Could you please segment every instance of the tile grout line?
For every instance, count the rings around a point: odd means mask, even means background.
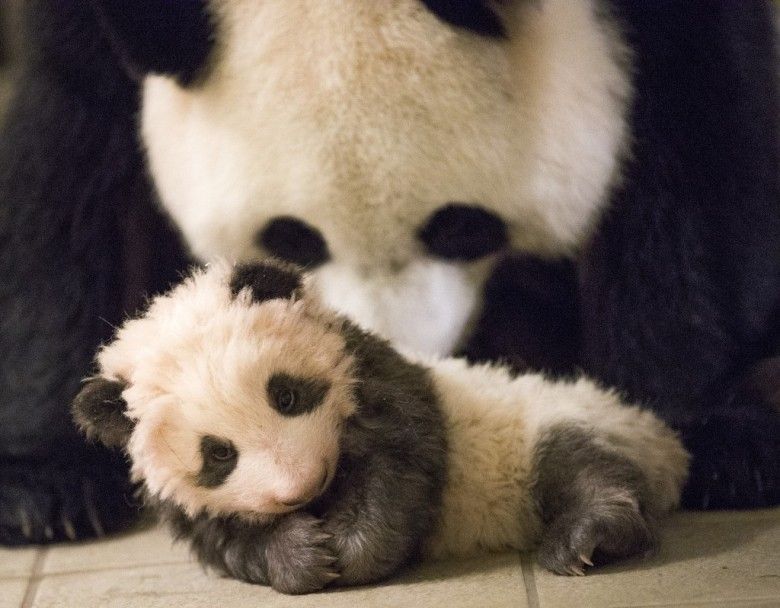
[[[21,608],[32,608],[34,602],[40,585],[45,559],[48,552],[48,548],[41,548],[36,555],[31,572],[27,587],[21,604]]]
[[[535,577],[533,571],[533,563],[530,557],[527,553],[521,554],[521,570],[529,608],[540,608],[539,598],[535,582]]]

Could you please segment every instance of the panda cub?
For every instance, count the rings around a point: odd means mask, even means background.
[[[655,545],[655,521],[677,505],[689,457],[674,433],[648,411],[627,404],[585,378],[554,382],[536,373],[514,377],[506,367],[469,364],[459,359],[423,359],[400,354],[385,342],[317,303],[310,277],[286,264],[270,261],[233,267],[220,263],[198,271],[166,295],[155,298],[143,316],[128,321],[97,357],[99,374],[86,383],[73,405],[75,420],[88,435],[127,452],[146,501],[155,506],[177,536],[189,540],[201,563],[234,577],[292,593],[313,592],[332,583],[347,585],[379,581],[418,557],[460,556],[482,551],[539,548],[539,562],[559,574],[583,574],[584,566],[647,552]]]

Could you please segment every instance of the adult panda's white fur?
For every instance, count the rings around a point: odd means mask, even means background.
[[[579,573],[599,550],[617,559],[652,547],[654,520],[676,506],[686,473],[687,455],[675,435],[650,412],[634,407],[585,378],[554,382],[534,373],[515,377],[499,366],[468,366],[463,360],[400,357],[388,345],[319,305],[295,269],[269,263],[233,269],[220,263],[197,273],[167,295],[156,298],[143,316],[128,321],[98,356],[99,373],[75,402],[75,416],[84,429],[107,443],[126,446],[135,479],[206,564],[254,582],[268,582],[284,592],[312,591],[337,578],[344,584],[366,583],[387,576],[420,551],[434,558],[510,548],[530,550],[541,541],[540,561],[560,573]],[[326,383],[330,388],[312,411],[289,417],[274,409],[268,379],[278,373]],[[234,447],[234,466],[210,485],[201,481],[208,463],[202,440],[208,435]]]
[[[399,344],[422,352],[451,354],[479,305],[480,291],[493,264],[451,264],[429,256],[415,234],[436,210],[453,201],[478,204],[506,221],[512,247],[547,256],[571,255],[588,238],[615,180],[627,138],[626,115],[630,94],[628,54],[597,0],[552,0],[509,3],[502,14],[509,35],[504,39],[485,38],[442,22],[417,0],[323,2],[318,0],[211,0],[208,5],[215,22],[217,46],[204,77],[195,86],[181,86],[174,77],[148,76],[144,89],[141,131],[160,198],[198,257],[248,260],[265,255],[255,236],[272,218],[291,215],[317,228],[329,246],[330,260],[317,271],[321,296],[328,304]]]

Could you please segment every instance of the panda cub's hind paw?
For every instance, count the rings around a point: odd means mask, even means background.
[[[584,575],[586,567],[605,564],[618,559],[647,554],[653,551],[657,543],[652,524],[641,514],[635,501],[627,500],[613,500],[593,505],[587,510],[578,510],[560,515],[546,530],[539,548],[538,559],[541,566],[553,572],[563,575]]]
[[[648,482],[639,466],[611,447],[592,431],[584,427],[561,425],[549,429],[538,443],[535,467],[537,476],[533,489],[540,516],[545,525],[538,554],[540,564],[551,571],[566,575],[583,575],[586,566],[646,554],[656,547],[656,538]]]

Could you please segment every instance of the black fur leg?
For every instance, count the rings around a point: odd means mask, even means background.
[[[200,563],[225,575],[253,584],[270,585],[278,591],[290,594],[302,594],[320,590],[337,578],[336,558],[329,546],[330,535],[324,532],[319,519],[307,513],[295,512],[272,523],[252,523],[236,517],[208,517],[202,514],[192,520],[171,503],[160,503],[158,509],[163,518],[167,520],[177,538],[189,541]]]
[[[106,535],[126,527],[139,513],[131,498],[132,490],[127,481],[126,465],[118,458],[98,458],[91,455],[74,462],[14,462],[0,461],[0,544],[9,545],[44,544],[64,541],[81,540]]]
[[[548,429],[537,447],[535,468],[537,475],[533,491],[545,527],[538,553],[539,563],[548,570],[565,575],[583,575],[584,567],[650,552],[655,547],[654,518],[647,510],[645,477],[637,466],[618,453],[604,448],[588,430],[578,427],[560,425]]]
[[[731,410],[712,413],[681,423],[676,424],[692,457],[688,484],[683,491],[682,504],[686,509],[706,509],[759,508],[780,505],[780,413],[769,409],[747,408],[736,408]]]

